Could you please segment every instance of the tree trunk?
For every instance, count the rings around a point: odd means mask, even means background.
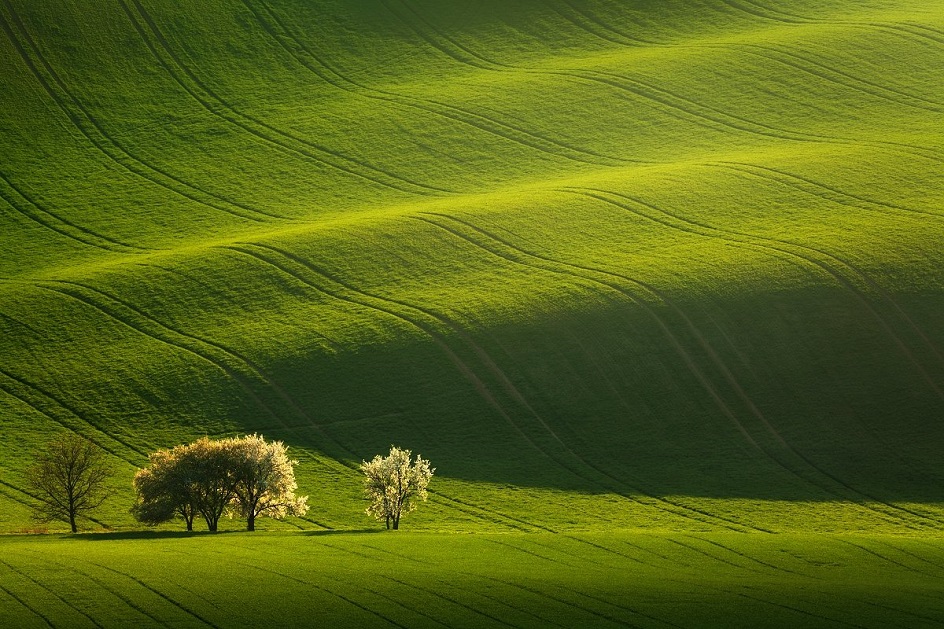
[[[399,526],[399,518],[398,516],[394,516],[393,521],[393,530],[398,530]]]
[[[247,531],[255,531],[255,514],[250,512],[247,516]]]
[[[188,518],[184,521],[186,521],[186,530],[188,531],[192,531],[193,529],[193,520],[192,518]]]
[[[72,533],[77,533],[77,528],[75,514],[74,512],[69,514],[69,519]]]
[[[386,516],[386,529],[389,530],[390,530],[391,526],[391,519],[389,514],[387,515]]]
[[[208,521],[207,520],[208,530],[212,532],[216,532],[217,530],[217,524],[219,524],[215,521]]]

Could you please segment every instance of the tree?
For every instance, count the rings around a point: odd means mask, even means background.
[[[262,436],[254,435],[230,440],[230,444],[235,482],[234,488],[236,507],[239,513],[247,519],[247,530],[254,531],[256,517],[265,516],[279,519],[287,515],[303,515],[308,512],[307,496],[298,497],[293,493],[297,488],[294,476],[294,467],[299,462],[288,458],[286,445],[281,441],[266,442]]]
[[[360,469],[365,474],[364,485],[370,504],[366,509],[366,513],[386,522],[386,529],[398,530],[401,516],[415,510],[417,500],[425,501],[427,497],[426,489],[435,469],[430,467],[429,461],[422,459],[418,454],[411,466],[411,451],[392,446],[387,457],[378,455],[370,462],[362,462]]]
[[[195,442],[181,448],[177,458],[180,473],[189,487],[195,508],[203,517],[209,530],[214,532],[218,530],[218,522],[235,497],[235,489],[236,479],[232,463],[232,449],[229,440],[214,440],[204,437]]]
[[[233,456],[230,440],[218,441],[204,437],[190,444],[176,446],[171,450],[161,450],[149,455],[149,466],[137,472],[133,480],[137,498],[132,511],[136,518],[147,524],[154,525],[171,520],[176,516],[183,517],[188,530],[192,530],[194,520],[197,514],[203,517],[210,531],[217,531],[220,519],[234,499],[236,478],[232,464]]]
[[[41,502],[34,512],[38,520],[45,522],[56,520],[68,521],[73,533],[77,533],[77,518],[99,507],[110,494],[107,488],[107,482],[111,475],[103,450],[80,435],[69,433],[51,441],[29,472],[29,483]]]
[[[223,513],[238,513],[247,518],[247,530],[254,530],[256,518],[262,516],[280,518],[286,515],[302,515],[308,511],[307,498],[294,495],[297,488],[293,469],[297,462],[288,458],[286,446],[281,441],[267,443],[263,436],[253,435],[240,438],[213,440],[205,437],[193,443],[177,446],[170,450],[161,450],[150,455],[148,467],[136,472],[133,483],[137,496],[132,512],[139,521],[152,525],[168,521],[178,516],[184,519],[188,530],[192,530],[193,521],[198,514],[202,516],[210,531],[216,531]]]
[[[186,446],[178,446],[171,450],[160,450],[149,455],[149,466],[138,471],[134,476],[133,483],[137,498],[131,512],[140,521],[149,525],[156,525],[170,520],[177,516],[181,517],[185,522],[187,532],[193,530],[193,522],[198,510],[193,483],[184,472],[184,466],[180,464],[180,453]]]

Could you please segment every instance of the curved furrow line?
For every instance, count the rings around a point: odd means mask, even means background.
[[[593,70],[578,70],[566,71],[554,70],[546,73],[577,77],[590,81],[610,86],[673,109],[690,116],[713,122],[728,128],[777,139],[804,142],[848,143],[852,140],[786,130],[747,119],[708,105],[702,104],[663,88],[648,83],[639,79],[608,72]]]
[[[245,369],[270,388],[305,422],[305,427],[315,429],[326,443],[331,445],[338,451],[349,457],[357,458],[356,454],[328,435],[320,424],[314,421],[297,404],[288,393],[267,375],[259,365],[231,349],[214,342],[188,334],[165,325],[127,303],[96,289],[79,284],[81,288],[98,293],[107,299],[115,301],[125,309],[133,311],[139,317],[149,320],[159,328],[164,328],[174,335],[184,336],[200,346],[207,345],[218,350],[242,363]],[[297,434],[298,426],[289,426],[280,414],[274,411],[251,390],[243,381],[243,376],[226,365],[226,360],[213,356],[213,350],[199,351],[181,344],[165,341],[176,347],[210,362],[225,372],[245,391],[249,392],[254,402],[264,410],[283,428]],[[449,501],[482,511],[492,513],[509,521],[506,525],[516,529],[514,522],[520,522],[534,528],[544,529],[545,527],[512,517],[452,498],[441,493],[431,492]],[[113,316],[106,312],[113,318],[137,331],[162,341],[164,340],[149,332],[130,325],[123,317]],[[331,458],[331,462],[347,470],[359,471],[358,465]],[[232,250],[245,255],[249,255],[258,260],[258,257],[249,252],[231,248]],[[99,303],[83,302],[105,312]],[[307,518],[303,519],[323,527],[321,524]],[[448,505],[452,508],[462,510],[454,505]]]
[[[348,450],[327,435],[322,426],[311,419],[278,384],[273,381],[253,362],[221,344],[186,333],[161,322],[128,303],[100,290],[79,283],[56,280],[47,283],[63,285],[69,287],[39,286],[46,289],[72,298],[101,312],[113,320],[137,332],[209,363],[229,377],[275,423],[294,434],[298,435],[298,427],[289,425],[281,415],[263,400],[252,383],[261,386],[263,390],[274,392],[286,405],[304,421],[306,427],[314,429],[329,443],[350,454]],[[331,459],[335,463],[349,469],[356,470],[357,466],[353,464],[348,465],[339,460]],[[91,292],[99,297],[93,299],[79,291]],[[109,305],[102,304],[101,299],[107,300]],[[315,455],[306,452],[313,460]]]
[[[742,591],[734,593],[740,597],[774,606],[822,621],[827,621],[831,623],[839,624],[857,629],[871,629],[865,626],[813,612],[808,611],[797,607],[747,594]]]
[[[694,535],[687,535],[687,537],[698,540],[731,553],[749,562],[760,565],[775,571],[812,579],[818,578],[804,574],[770,563],[761,560],[726,546],[718,542]]]
[[[906,26],[911,28],[925,31],[938,37],[940,42],[944,42],[944,30],[935,28],[926,24],[914,22],[900,22],[900,26]]]
[[[754,8],[750,10],[729,0],[720,0],[739,10],[764,19],[785,23],[845,26],[873,29],[872,28],[901,33],[940,44],[944,44],[944,33],[930,26],[909,22],[861,22],[845,20],[822,20],[785,12],[752,0],[741,0],[746,4]]]
[[[131,459],[105,444],[106,438],[145,458],[147,453],[106,431],[83,416],[77,409],[55,397],[47,391],[34,384],[27,382],[24,378],[16,376],[0,367],[0,390],[29,407],[48,419],[71,432],[82,435],[84,431],[77,428],[88,426],[94,431],[95,436],[86,438],[106,452],[117,458],[125,461],[132,465],[136,465]],[[69,421],[61,416],[73,417],[78,421]]]
[[[548,456],[520,427],[497,399],[488,387],[478,376],[452,349],[446,342],[443,336],[430,325],[402,315],[386,306],[375,304],[383,299],[368,295],[342,284],[333,287],[318,283],[261,253],[243,247],[255,247],[273,252],[296,263],[330,282],[335,282],[332,278],[301,259],[273,247],[256,243],[246,243],[242,246],[231,246],[227,248],[270,266],[291,277],[317,292],[346,304],[354,304],[383,313],[420,330],[434,342],[491,408],[504,418],[515,432],[538,452]],[[512,528],[521,528],[521,524],[553,533],[552,529],[437,492],[430,492],[450,502],[449,507],[465,513],[470,508],[508,520],[502,523]],[[344,452],[356,458],[355,454],[322,431],[322,436]],[[358,471],[357,465],[341,463],[350,469]],[[347,291],[354,295],[345,295]]]
[[[253,243],[253,247],[267,250],[287,259],[334,284],[333,288],[326,288],[324,284],[313,283],[307,277],[270,258],[257,252],[236,249],[271,265],[301,282],[318,291],[345,302],[358,304],[381,312],[394,317],[421,331],[424,335],[430,337],[466,378],[470,380],[481,396],[510,423],[513,429],[536,450],[554,460],[552,456],[547,453],[530,438],[512,418],[511,414],[498,402],[496,397],[485,383],[467,363],[463,361],[447,342],[446,337],[437,329],[440,325],[450,327],[454,332],[459,333],[449,322],[429,311],[404,302],[384,297],[358,289],[343,281],[322,269],[284,250],[268,245]],[[562,446],[566,447],[557,435],[551,431],[553,438]],[[411,314],[406,315],[396,309],[404,309]],[[460,334],[464,341],[468,335]],[[550,430],[545,423],[544,429]],[[569,471],[574,472],[568,467],[564,467]]]
[[[498,617],[466,603],[444,594],[439,590],[420,586],[394,577],[386,574],[380,574],[381,578],[400,585],[440,599],[498,624],[515,629],[521,629],[516,626]],[[513,606],[512,606],[501,600],[484,594],[483,598],[487,598],[516,611],[523,611]],[[480,576],[470,573],[464,572],[463,574],[474,576]],[[441,580],[439,583],[444,584]]]
[[[748,49],[752,48],[775,53],[769,58],[823,78],[889,100],[889,101],[939,113],[944,111],[944,103],[927,98],[892,87],[867,80],[837,68],[810,58],[809,54],[804,55],[794,50],[790,50],[783,46],[772,45],[766,46],[755,44],[740,44],[736,46]],[[850,82],[847,83],[826,75],[830,74],[837,75]],[[800,64],[807,64],[822,71],[821,73],[806,67]],[[869,92],[860,85],[874,88],[878,92]],[[781,57],[787,57],[797,60],[795,63],[786,61]],[[889,93],[882,96],[883,91]],[[907,100],[902,100],[896,96]]]
[[[944,393],[935,380],[895,330],[892,324],[875,309],[864,292],[845,276],[852,275],[877,292],[891,305],[924,341],[930,351],[944,364],[941,354],[924,332],[904,311],[896,301],[867,274],[853,264],[823,250],[780,239],[763,237],[741,231],[724,229],[691,220],[634,197],[592,188],[567,188],[562,191],[570,191],[608,204],[674,229],[710,238],[714,238],[755,247],[770,252],[775,252],[799,259],[806,265],[812,265],[822,270],[855,296],[857,302],[870,314],[934,392],[944,401]],[[656,212],[656,217],[638,208]],[[621,200],[615,202],[612,197]]]
[[[99,564],[85,558],[79,558],[85,563],[127,578],[166,601],[189,616],[214,629],[223,629],[221,627],[170,596],[139,578],[111,567]]]
[[[852,546],[868,554],[878,558],[885,562],[899,567],[907,571],[915,573],[926,577],[930,577],[940,579],[940,575],[930,574],[897,561],[865,546],[845,539],[837,538],[837,541],[847,545]]]
[[[839,204],[875,211],[885,212],[889,210],[906,213],[912,216],[919,215],[930,217],[939,220],[944,220],[944,214],[909,207],[882,201],[878,201],[862,196],[846,192],[834,187],[818,182],[814,180],[771,167],[726,160],[727,161],[705,162],[704,166],[715,167],[723,167],[757,177],[764,177],[770,180],[799,190]],[[809,188],[822,191],[813,193]]]
[[[522,73],[569,78],[590,84],[603,85],[634,97],[661,105],[664,112],[675,117],[680,117],[672,112],[677,112],[696,124],[718,130],[711,123],[727,128],[780,139],[788,139],[800,141],[823,141],[819,139],[795,137],[768,131],[759,131],[746,126],[703,114],[680,105],[650,89],[646,90],[627,86],[623,82],[641,83],[623,76],[585,70],[544,70],[514,66],[494,61],[463,46],[447,35],[439,31],[417,12],[410,8],[415,20],[406,20],[399,14],[395,14],[432,46],[456,60],[471,65],[478,69],[507,73]],[[450,45],[476,58],[479,63],[470,63],[449,50]],[[416,24],[419,20],[434,33],[434,37],[427,36]],[[440,42],[436,42],[434,38],[446,41],[449,46]],[[401,4],[408,6],[405,0],[398,0]],[[749,121],[749,125],[757,125]]]
[[[20,495],[28,497],[38,502],[39,498],[35,495],[25,490],[2,479],[0,479],[0,489],[0,493],[2,493],[8,498],[30,509],[35,508],[35,503],[21,497]]]
[[[557,533],[554,529],[519,518],[505,514],[483,506],[458,499],[433,490],[428,490],[428,493],[451,503],[446,506],[471,516],[487,521],[486,514],[506,520],[500,524],[513,529],[525,532],[529,532],[536,529],[551,533]]]
[[[911,557],[936,568],[939,570],[944,571],[944,565],[936,563],[909,551],[894,545],[886,541],[872,540],[874,542],[879,543],[896,551]]]
[[[103,314],[110,319],[140,334],[211,364],[234,382],[264,411],[278,423],[282,422],[278,414],[268,407],[249,384],[241,370],[228,364],[233,361],[234,357],[223,352],[223,357],[217,356],[219,352],[207,348],[207,344],[201,339],[177,331],[103,292],[79,283],[56,280],[50,280],[35,286],[67,297],[84,304]],[[99,295],[98,299],[89,297],[85,292],[90,292]],[[101,297],[111,302],[107,305],[100,302]],[[242,369],[249,369],[243,364]]]
[[[638,199],[624,195],[586,188],[590,193],[578,193],[609,204],[671,228],[711,238],[717,238],[756,247],[766,251],[773,251],[799,259],[824,271],[855,296],[857,301],[872,315],[890,338],[935,392],[944,400],[944,395],[935,381],[895,332],[892,327],[872,306],[865,295],[839,271],[817,258],[817,254],[831,261],[838,266],[857,275],[868,284],[872,282],[866,274],[852,265],[824,251],[781,240],[764,238],[741,232],[720,229],[703,223],[695,222]],[[906,508],[879,500],[854,488],[816,465],[787,442],[753,402],[724,363],[686,315],[652,287],[646,287],[656,293],[682,316],[689,328],[751,411],[775,438],[779,444],[821,474],[831,479],[849,491],[939,527],[942,523],[936,519]],[[680,222],[682,226],[659,219],[626,204],[627,201]],[[623,200],[617,201],[602,195],[610,195]],[[813,253],[797,253],[794,249]]]
[[[746,440],[760,452],[764,452],[720,395],[707,377],[668,326],[643,300],[610,281],[601,280],[577,273],[561,270],[558,266],[576,266],[558,262],[508,246],[512,253],[485,244],[457,230],[430,219],[417,217],[417,220],[423,220],[490,254],[502,259],[531,269],[535,268],[569,277],[593,282],[617,293],[639,306],[652,317],[660,329],[665,334],[688,368],[723,413]],[[650,494],[632,486],[633,491],[657,502],[710,518],[725,521],[725,528],[744,527],[758,531],[770,533],[771,531],[719,516],[699,509]],[[582,462],[607,478],[623,486],[630,486],[626,481],[612,476],[587,461]],[[423,213],[430,216],[461,222],[454,217],[432,213]],[[631,496],[620,494],[635,501],[639,501],[639,496]],[[523,261],[522,258],[538,260],[537,264]],[[504,245],[505,243],[490,235],[486,236]],[[611,275],[606,272],[599,272],[605,275]],[[550,262],[551,266],[544,264]]]
[[[337,592],[319,585],[311,581],[304,580],[289,574],[284,573],[252,563],[248,563],[243,561],[232,561],[234,563],[266,573],[277,576],[326,593],[343,601],[387,623],[402,629],[409,629],[395,620],[355,600]]]
[[[595,25],[601,29],[637,46],[652,47],[661,47],[674,45],[668,42],[644,39],[634,35],[630,35],[597,17],[584,7],[580,6],[571,0],[557,0],[562,4],[568,6],[573,12],[582,16],[586,21]],[[620,43],[613,39],[609,39],[615,43]]]
[[[744,13],[753,17],[790,25],[800,25],[809,23],[809,20],[786,14],[769,10],[751,2],[742,3],[734,0],[719,0],[722,4],[726,5],[737,12]]]
[[[103,625],[85,612],[63,597],[54,589],[47,586],[27,573],[21,570],[2,558],[0,558],[0,564],[4,565],[10,570],[31,582],[68,607],[91,622],[95,626],[104,629]]]
[[[380,575],[384,578],[392,582],[447,601],[465,609],[473,609],[467,605],[441,594],[436,590],[425,588],[419,585],[408,583],[387,575]],[[477,590],[476,595],[497,603],[502,606],[517,612],[533,617],[545,624],[549,623],[559,627],[565,627],[548,618],[543,618],[525,609],[516,607],[501,599]],[[364,547],[376,552],[396,557],[400,561],[404,561],[426,565],[435,565],[430,562],[417,559],[412,556],[402,554],[365,544]],[[334,549],[370,559],[374,561],[382,561],[378,557],[356,552],[352,550],[331,545],[327,545]],[[456,571],[460,574],[475,578],[487,578],[482,575],[465,571]],[[454,584],[439,581],[440,584],[454,586]]]
[[[942,526],[939,521],[901,507],[887,503],[862,492],[822,469],[793,447],[784,439],[750,398],[731,372],[686,314],[657,289],[643,282],[605,270],[563,262],[518,248],[507,241],[461,219],[441,214],[431,214],[462,225],[503,246],[515,253],[501,253],[459,232],[440,226],[496,255],[527,265],[518,258],[522,257],[539,262],[538,267],[596,282],[619,292],[644,309],[650,314],[683,357],[692,372],[715,400],[724,414],[730,419],[752,446],[785,471],[803,481],[819,488],[828,494],[848,500],[855,506],[911,528],[917,528],[901,515],[905,514],[931,522],[923,526]],[[832,489],[806,477],[752,437],[744,425],[731,410],[666,324],[644,301],[613,281],[614,279],[632,284],[666,304],[684,321],[686,326],[736,395],[781,447],[783,451],[836,487]],[[862,498],[884,507],[880,508],[861,502]],[[885,507],[892,512],[886,514]]]
[[[258,0],[268,16],[268,20],[252,5],[251,0],[242,0],[243,4],[253,13],[265,32],[301,65],[327,83],[340,90],[364,98],[431,113],[449,120],[467,125],[523,146],[555,156],[583,163],[608,165],[613,166],[637,161],[603,154],[574,146],[561,140],[541,135],[518,126],[492,118],[481,113],[427,98],[420,98],[388,90],[375,88],[346,76],[322,58],[317,55],[296,36],[292,32],[263,0]]]
[[[744,118],[710,106],[702,104],[659,87],[650,85],[638,79],[606,72],[590,70],[547,70],[509,65],[495,61],[475,52],[438,30],[417,12],[411,8],[415,20],[409,21],[396,14],[403,21],[427,42],[434,41],[416,26],[417,19],[433,32],[435,36],[449,44],[431,43],[436,49],[461,62],[470,63],[449,50],[449,45],[477,58],[480,62],[471,64],[478,69],[500,72],[524,73],[547,76],[558,76],[606,86],[652,103],[658,103],[664,113],[675,116],[672,111],[679,112],[694,119],[689,121],[713,129],[712,123],[726,128],[775,139],[804,142],[830,143],[844,146],[853,145],[857,146],[864,145],[906,152],[939,162],[944,161],[944,154],[937,149],[900,142],[847,138],[787,130]],[[402,5],[409,6],[405,0],[398,0]]]
[[[422,610],[418,604],[408,605],[403,601],[395,598],[378,590],[372,589],[360,583],[359,586],[365,591],[373,595],[383,599],[400,607],[413,614],[415,614],[435,623],[447,629],[451,629],[450,626]]]
[[[669,564],[667,568],[675,572],[680,572],[686,576],[690,576],[693,565],[679,560],[679,559],[663,555],[648,548],[625,541],[623,543],[630,547],[656,557]],[[720,587],[711,585],[706,582],[702,582],[698,585],[707,589],[712,590],[720,594],[742,596],[761,603],[778,607],[784,608],[804,614],[811,615],[804,611],[788,607],[775,602],[756,597],[745,595],[740,592],[731,591]],[[797,573],[798,575],[816,580],[820,580],[816,577]],[[670,580],[680,583],[689,583],[689,581],[683,581],[675,579]],[[666,541],[673,541],[669,538],[662,538]],[[868,604],[868,601],[859,601],[864,603]]]
[[[304,157],[342,172],[379,185],[402,192],[425,195],[455,194],[455,191],[415,181],[355,158],[350,157],[317,143],[279,129],[254,116],[244,113],[225,100],[198,78],[173,50],[154,20],[138,0],[130,0],[136,10],[137,18],[126,0],[118,0],[140,37],[152,54],[166,71],[192,98],[209,112],[223,120],[240,128],[263,142],[295,155]]]
[[[754,568],[741,565],[707,552],[692,545],[673,538],[665,538],[667,542],[674,544],[716,562],[719,562],[737,569],[759,574],[764,574],[764,572]]]
[[[112,588],[107,585],[103,581],[89,573],[78,569],[74,563],[65,563],[53,560],[46,554],[41,554],[35,551],[21,549],[20,552],[31,555],[38,561],[53,564],[59,566],[90,580],[104,590],[108,592],[136,611],[149,619],[159,626],[166,625],[166,622],[161,620],[152,614],[145,608],[135,602],[124,594],[121,590]]]
[[[574,590],[574,593],[598,602],[606,604],[653,621],[679,629],[684,629],[677,624],[650,615],[633,608],[586,593]],[[528,539],[532,545],[579,560],[583,564],[591,563],[605,570],[612,569],[613,565],[591,560],[585,555],[580,555],[569,552],[558,546],[547,546],[532,539]],[[530,552],[520,547],[510,543],[497,542],[493,540],[487,540],[507,546],[549,561],[556,561],[548,557]],[[611,552],[605,547],[570,536],[564,536],[569,539]],[[639,563],[646,564],[636,559],[620,553],[613,553]],[[563,564],[578,570],[585,570],[583,566],[568,564]]]
[[[26,47],[19,39],[5,16],[0,10],[0,26],[16,49],[20,57],[46,93],[74,126],[97,150],[123,170],[170,191],[192,202],[242,219],[259,222],[274,218],[281,219],[285,217],[247,206],[199,188],[160,168],[141,160],[108,134],[100,123],[71,91],[63,80],[45,58],[20,19],[9,0],[2,0],[13,17],[12,22],[26,41]]]
[[[213,362],[222,368],[235,380],[240,381],[246,374],[234,375],[239,372],[225,363],[233,362],[238,365],[252,378],[265,389],[273,391],[287,406],[312,427],[319,428],[318,424],[311,419],[295,402],[284,389],[271,379],[258,364],[239,352],[220,343],[187,333],[158,320],[128,302],[101,290],[80,283],[61,280],[49,280],[53,283],[69,285],[95,293],[119,305],[119,309],[133,313],[128,319],[135,317],[142,319],[161,330],[176,337],[185,339],[186,343],[195,345],[201,351],[196,351],[179,343],[171,343],[175,346],[205,357],[210,356]],[[263,403],[264,408],[284,427],[289,427],[279,415]],[[127,324],[125,317],[116,317],[123,323]],[[215,353],[220,353],[222,357],[212,357]],[[101,309],[100,304],[90,304]],[[261,402],[258,397],[253,396],[257,401]]]
[[[288,252],[271,246],[255,243],[255,247],[268,250],[337,285],[327,289],[323,283],[314,283],[299,273],[257,252],[241,251],[266,262],[317,290],[335,298],[365,306],[398,318],[430,337],[474,387],[481,397],[509,423],[513,430],[538,452],[584,481],[601,486],[631,501],[646,507],[669,512],[676,516],[704,521],[699,516],[723,521],[728,529],[732,524],[742,527],[746,525],[659,498],[634,487],[629,488],[640,495],[630,494],[619,488],[628,487],[627,483],[610,475],[581,457],[571,449],[566,444],[535,411],[504,374],[497,376],[508,394],[533,417],[557,444],[564,454],[564,459],[549,452],[534,441],[513,418],[513,414],[502,405],[491,390],[468,364],[463,361],[449,345],[439,330],[439,326],[449,327],[468,345],[480,360],[491,364],[489,370],[501,371],[480,347],[476,350],[477,345],[453,323],[432,312],[416,306],[359,290],[306,261]],[[599,474],[604,480],[590,478],[573,467],[574,462]],[[391,303],[398,309],[408,310],[409,316],[390,307]]]
[[[563,561],[549,557],[516,545],[506,542],[485,538],[485,542],[513,549],[513,550],[547,562],[554,563],[565,567],[577,570],[583,569],[583,566],[579,566],[572,563]],[[588,563],[593,563],[596,565],[604,565],[597,562],[588,561]]]
[[[719,162],[703,164],[707,166],[727,168],[748,175],[765,179],[838,204],[887,214],[889,210],[906,214],[922,216],[939,220],[944,219],[944,215],[936,213],[878,201],[844,192],[836,188],[774,168],[736,162]],[[944,355],[938,347],[887,291],[862,271],[847,261],[843,263],[853,269],[878,293],[884,297],[906,323],[922,340],[924,344],[940,362],[944,365]],[[821,251],[813,249],[827,255]]]
[[[618,625],[632,629],[643,629],[642,627],[617,617],[578,604],[560,597],[551,595],[547,590],[533,588],[520,583],[509,582],[499,578],[485,575],[477,575],[487,580],[527,592],[538,597],[547,599]],[[567,589],[569,593],[579,595],[599,601],[603,600],[586,594],[577,590]],[[622,608],[609,601],[604,600],[607,604]],[[633,611],[637,614],[650,619],[650,616]]]
[[[403,0],[380,0],[386,9],[421,38],[425,42],[435,49],[461,64],[479,69],[492,70],[503,65],[485,58],[459,44],[449,37],[444,37],[420,14]],[[392,6],[392,1],[396,3],[413,16],[413,19],[404,17],[402,13]],[[426,28],[434,33],[433,37],[416,25],[417,21],[424,24]],[[449,45],[445,44],[437,39],[437,37],[445,40]]]
[[[52,629],[55,629],[55,625],[51,622],[49,618],[38,609],[29,604],[5,586],[0,581],[0,589],[30,612],[42,620],[46,625]]]
[[[940,618],[935,618],[911,611],[901,609],[896,607],[892,607],[871,601],[858,601],[867,605],[888,611],[894,612],[896,614],[903,614],[910,617],[925,621],[932,622],[940,626],[944,626],[944,621]],[[911,629],[910,626],[906,626],[901,629]]]
[[[31,221],[47,229],[76,242],[102,250],[115,253],[141,252],[154,251],[151,249],[129,244],[103,235],[68,220],[42,206],[20,188],[14,185],[7,176],[0,172],[0,181],[14,193],[0,191],[0,198],[21,215]]]
[[[565,76],[573,76],[608,85],[695,117],[714,122],[725,127],[757,135],[792,141],[832,144],[842,146],[870,146],[883,149],[901,151],[938,162],[944,161],[944,152],[934,148],[884,140],[864,140],[860,138],[849,138],[788,130],[751,120],[711,106],[703,104],[670,91],[647,83],[638,79],[607,72],[588,70],[558,71],[540,71],[545,74],[557,74]]]
[[[726,50],[733,48],[738,48],[747,53],[761,58],[770,60],[831,83],[845,87],[895,104],[908,106],[935,113],[944,113],[944,104],[933,100],[861,78],[796,53],[781,46],[738,43],[734,44],[702,44],[691,48]]]
[[[732,48],[739,48],[753,55],[780,63],[830,82],[850,88],[891,102],[938,113],[944,111],[944,103],[861,78],[781,46],[740,43],[673,44],[648,41],[634,40],[584,13],[566,0],[558,0],[581,14],[590,22],[613,33],[620,35],[621,39],[603,36],[576,20],[559,11],[564,17],[593,35],[615,44],[625,47],[638,48],[640,43],[647,46],[683,48],[728,50]],[[788,57],[794,61],[788,61],[782,57]]]
[[[256,243],[245,243],[241,246],[232,245],[227,248],[264,263],[291,277],[318,292],[345,303],[358,305],[388,315],[428,336],[445,354],[462,375],[471,382],[479,395],[508,422],[518,435],[538,451],[542,451],[519,427],[481,379],[476,374],[453,350],[445,341],[441,334],[428,323],[402,314],[385,305],[378,305],[379,298],[362,293],[344,284],[339,283],[320,269],[292,255],[270,246]],[[277,254],[305,268],[330,282],[327,286],[323,283],[314,282],[304,275],[260,252],[253,248],[266,250]]]
[[[568,590],[573,594],[600,603],[610,606],[631,614],[659,624],[677,629],[686,629],[685,627],[669,621],[617,602],[579,590]],[[627,626],[634,626],[630,624]]]
[[[610,28],[604,26],[592,18],[585,12],[566,0],[558,0],[549,4],[549,8],[579,29],[603,41],[621,46],[639,47],[648,44],[636,38],[631,39]]]

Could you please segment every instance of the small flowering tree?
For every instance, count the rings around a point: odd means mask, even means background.
[[[234,492],[236,509],[247,521],[247,530],[254,531],[256,518],[262,516],[280,519],[287,515],[300,516],[308,512],[307,496],[297,497],[294,492],[297,488],[294,475],[294,467],[298,462],[288,458],[286,445],[280,441],[266,442],[262,436],[253,435],[229,441],[232,452],[232,468],[235,478]]]
[[[398,530],[401,516],[415,510],[417,501],[425,501],[427,497],[426,489],[435,469],[430,467],[430,463],[419,456],[411,463],[411,451],[392,446],[389,454],[386,458],[379,455],[369,462],[362,462],[360,469],[365,475],[364,483],[365,491],[370,503],[366,510],[367,514],[381,520],[385,520],[387,529]]]

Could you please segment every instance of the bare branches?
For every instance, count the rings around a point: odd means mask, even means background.
[[[51,441],[30,470],[29,483],[41,501],[35,510],[35,517],[42,522],[60,520],[69,522],[72,532],[77,532],[77,518],[99,507],[110,494],[107,488],[107,482],[111,475],[104,451],[86,439],[71,432]]]

